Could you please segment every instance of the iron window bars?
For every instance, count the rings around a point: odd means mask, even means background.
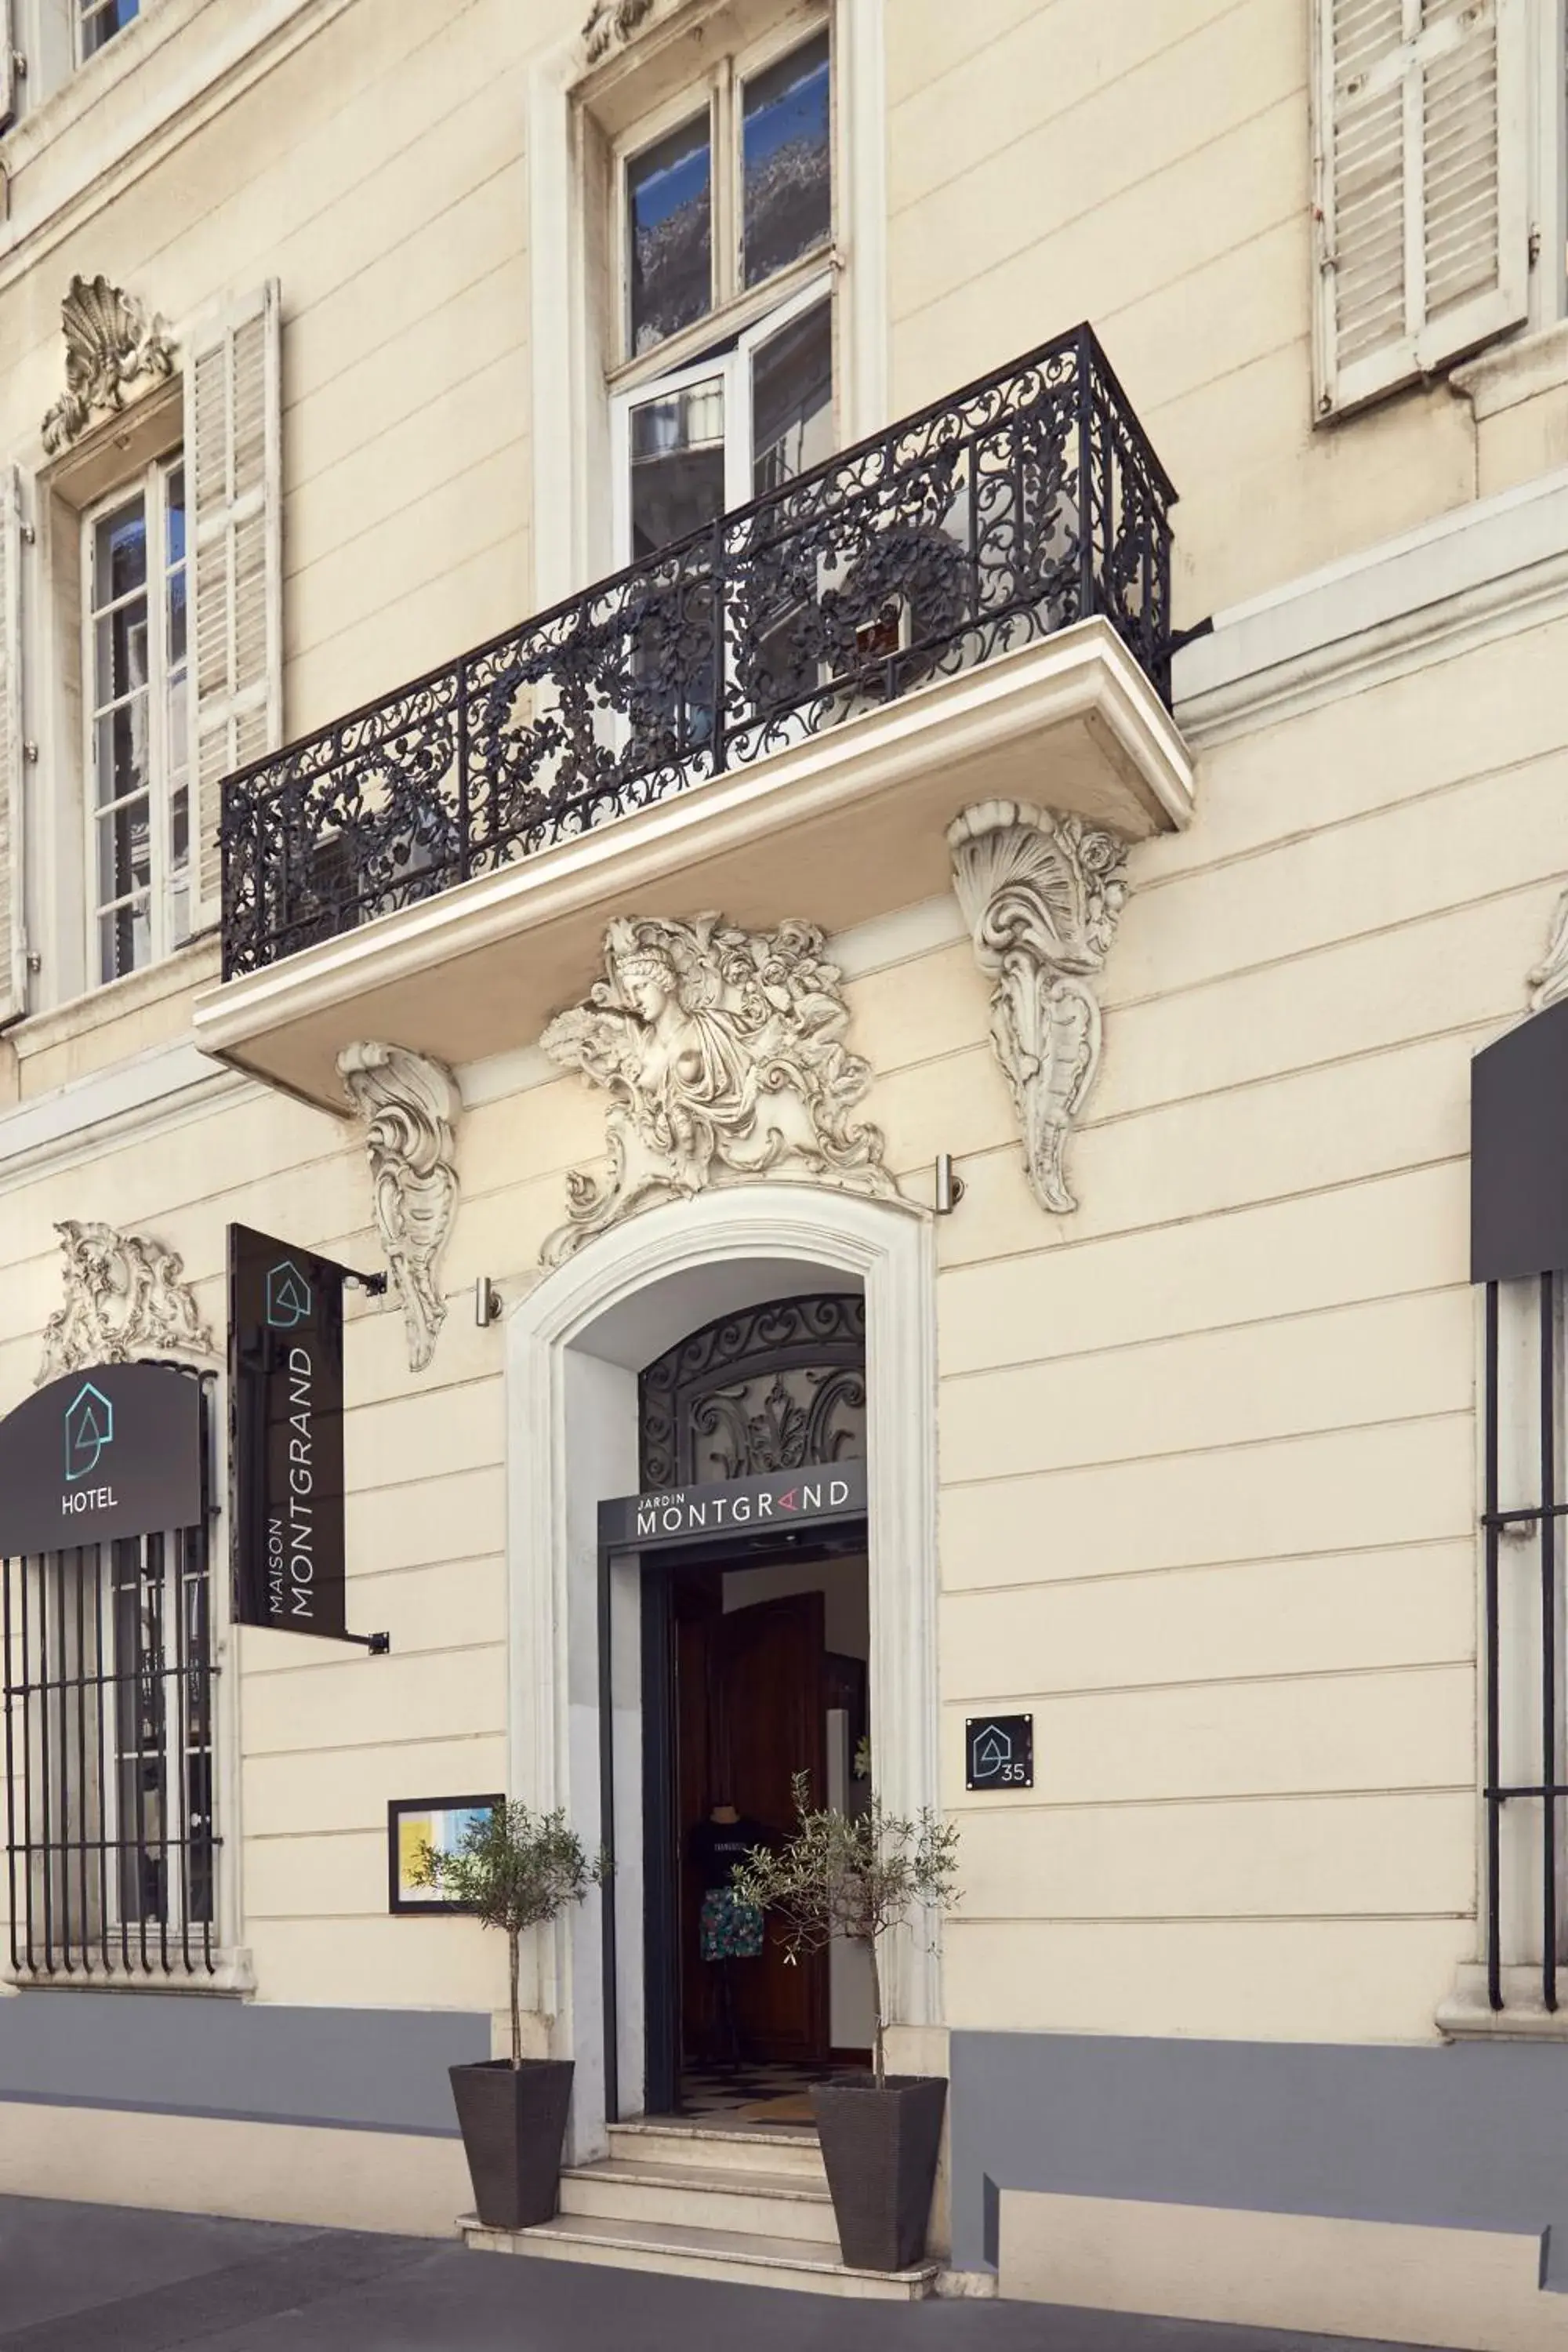
[[[222,817],[224,977],[235,977],[658,802],[706,778],[776,751],[917,688],[1100,614],[1110,621],[1168,702],[1172,487],[1087,324],[773,490],[531,621],[227,779]]]
[[[1531,1890],[1504,1884],[1503,1809],[1526,1802],[1538,1805],[1542,1999],[1547,2012],[1556,2011],[1559,1932],[1559,1828],[1568,1788],[1563,1778],[1563,1726],[1558,1650],[1562,1629],[1563,1546],[1559,1531],[1568,1506],[1560,1494],[1559,1438],[1563,1276],[1547,1271],[1530,1282],[1486,1284],[1484,1435],[1485,1784],[1488,1999],[1494,2012],[1504,2008],[1503,1906]],[[1526,1355],[1534,1355],[1534,1412],[1528,1450],[1533,1467],[1523,1482],[1533,1501],[1504,1500],[1504,1400],[1510,1384],[1505,1360],[1504,1307],[1512,1292],[1533,1325]],[[1510,1696],[1533,1681],[1534,1723],[1521,1721],[1504,1697],[1505,1664]],[[1504,1739],[1533,1758],[1521,1778],[1504,1770]]]
[[[6,1560],[0,1567],[4,1649],[7,1851],[12,1967],[20,1976],[171,1978],[214,1974],[218,1840],[214,1817],[214,1657],[208,1534],[205,1525]]]

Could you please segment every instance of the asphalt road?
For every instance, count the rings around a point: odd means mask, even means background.
[[[1347,2341],[1010,2303],[932,2301],[917,2306],[868,2304],[467,2252],[459,2244],[0,2197],[0,2352],[1373,2352]]]

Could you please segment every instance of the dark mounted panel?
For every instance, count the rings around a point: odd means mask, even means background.
[[[1527,1021],[1474,1057],[1471,1079],[1471,1280],[1476,1282],[1512,1280],[1568,1267],[1568,999]]]

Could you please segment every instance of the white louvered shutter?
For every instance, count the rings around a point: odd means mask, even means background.
[[[1431,371],[1526,318],[1529,268],[1527,0],[1315,0],[1314,140],[1318,182],[1317,399],[1321,415],[1343,410]]]
[[[23,641],[22,604],[22,484],[16,468],[0,464],[0,1026],[16,1018],[26,1010],[26,952],[25,930],[24,813],[25,748],[22,690]]]
[[[184,448],[191,546],[193,859],[192,929],[210,929],[221,914],[221,867],[218,842],[222,782],[230,772],[278,748],[281,739],[280,333],[278,285],[271,280],[250,299],[194,324],[186,348]]]
[[[0,0],[0,132],[15,120],[18,97],[16,65],[16,50],[17,10],[15,0]]]

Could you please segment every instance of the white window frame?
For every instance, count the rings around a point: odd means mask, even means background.
[[[759,347],[832,295],[835,282],[832,268],[822,268],[819,257],[816,272],[746,329],[729,350],[690,360],[669,372],[638,379],[612,396],[611,413],[614,534],[617,565],[631,562],[631,414],[637,407],[717,378],[724,384],[725,509],[747,504],[752,499],[754,457],[751,378],[753,355]]]
[[[167,481],[174,473],[185,470],[183,448],[153,458],[138,476],[123,481],[83,510],[80,521],[82,728],[83,916],[85,927],[85,973],[89,992],[163,962],[189,939],[192,816],[187,723],[175,744],[169,722]],[[100,926],[110,908],[100,898],[99,846],[100,804],[97,789],[97,720],[105,706],[98,702],[94,559],[97,525],[139,495],[143,501],[147,551],[145,593],[148,614],[148,704],[149,950],[146,961],[120,974],[104,972]],[[174,866],[171,852],[173,798],[176,781],[186,792],[187,847],[184,868]],[[186,546],[183,562],[186,583],[187,638],[184,661],[188,710],[190,690],[190,484],[185,484]]]
[[[78,68],[87,65],[110,47],[114,39],[129,28],[129,25],[119,26],[91,50],[87,47],[85,38],[89,16],[101,16],[108,7],[115,5],[115,0],[68,0],[71,10],[71,34],[73,55]],[[136,14],[129,22],[135,23],[145,11],[148,0],[138,0]]]
[[[795,18],[715,60],[705,75],[673,93],[619,136],[612,145],[612,278],[615,304],[615,345],[609,376],[616,387],[651,371],[658,376],[713,342],[723,341],[773,307],[806,278],[816,278],[838,257],[841,160],[838,96],[838,45],[830,12],[825,9],[813,21]],[[746,83],[825,33],[829,47],[829,143],[831,205],[827,235],[820,243],[754,288],[743,286],[742,89]],[[632,350],[628,165],[639,154],[703,110],[709,115],[710,152],[710,306],[705,315],[641,354]]]
[[[605,65],[589,67],[579,33],[538,57],[528,73],[525,146],[529,190],[533,608],[543,613],[616,569],[609,439],[611,397],[642,373],[657,377],[717,341],[712,320],[698,322],[688,352],[672,338],[621,376],[613,345],[619,269],[610,180],[612,148],[645,63],[656,69],[665,28],[657,15],[648,31]],[[887,278],[886,15],[889,0],[827,0],[834,69],[836,270],[835,430],[840,447],[881,429],[890,420]],[[805,39],[822,18],[780,1],[775,19],[781,48]],[[704,25],[708,13],[698,0],[680,17],[681,42]],[[792,290],[783,275],[759,293],[759,312]],[[751,320],[738,301],[732,322],[737,331]],[[635,117],[639,125],[656,119],[646,107]]]

